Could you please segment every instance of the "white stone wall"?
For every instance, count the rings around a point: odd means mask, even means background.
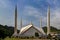
[[[41,33],[32,27],[33,28],[31,28],[23,34],[20,36],[27,36],[32,37],[30,36],[35,36],[35,32],[39,33],[39,35],[42,35],[42,33]]]

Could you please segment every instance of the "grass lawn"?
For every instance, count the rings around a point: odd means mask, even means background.
[[[3,40],[51,40],[49,39],[26,39],[14,38],[8,38],[8,37]]]

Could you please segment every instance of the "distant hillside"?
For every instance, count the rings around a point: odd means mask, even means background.
[[[60,33],[60,29],[58,29],[52,26],[50,26],[50,30],[51,32],[55,32]],[[47,26],[43,27],[43,29],[45,32],[46,34],[47,32],[47,27],[45,27]]]
[[[6,26],[4,26],[0,24],[0,38],[4,38],[8,36],[11,37],[14,31],[14,27],[5,25]],[[51,26],[51,32],[55,32],[60,33],[60,30],[57,29]],[[43,27],[43,29],[46,33],[47,32],[47,28],[45,27]],[[19,30],[18,31],[19,33]]]

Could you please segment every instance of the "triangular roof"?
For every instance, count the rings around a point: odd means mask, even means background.
[[[28,25],[22,28],[21,29],[19,34],[22,34],[29,30],[31,27],[35,28],[36,30],[45,35],[45,33],[42,28],[38,29],[40,28],[34,27],[34,26],[30,24],[31,25]]]

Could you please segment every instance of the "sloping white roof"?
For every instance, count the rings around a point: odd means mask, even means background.
[[[42,28],[38,28],[32,25],[27,25],[29,26],[26,26],[22,28],[21,29],[19,34],[23,33],[24,32],[29,29],[29,28],[33,26],[34,27],[42,33],[45,34],[45,33]]]
[[[35,27],[36,28],[41,32],[44,34],[45,34],[44,30],[40,27],[41,28]]]
[[[28,25],[26,26],[21,28],[20,33],[22,33],[31,27],[32,27],[32,25]]]

